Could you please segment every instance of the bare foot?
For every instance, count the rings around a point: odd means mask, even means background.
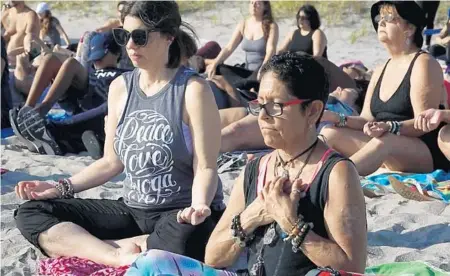
[[[137,244],[133,243],[134,244],[127,244],[127,245],[120,248],[117,248],[115,253],[116,253],[117,266],[125,266],[130,265],[134,262],[141,252],[141,248]]]

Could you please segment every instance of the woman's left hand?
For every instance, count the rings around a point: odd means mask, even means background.
[[[194,225],[198,225],[204,222],[207,217],[211,215],[211,210],[208,206],[203,204],[199,204],[199,205],[192,206],[179,211],[177,215],[177,219],[178,223],[186,223]]]
[[[266,210],[277,222],[282,228],[290,228],[293,223],[296,221],[298,216],[297,211],[300,198],[304,195],[304,190],[307,186],[303,184],[302,180],[298,179],[291,183],[286,177],[277,177],[266,184],[263,189],[262,194]],[[288,223],[291,225],[285,225]]]

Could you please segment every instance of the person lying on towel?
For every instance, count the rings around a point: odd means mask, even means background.
[[[367,251],[366,215],[364,198],[357,171],[352,162],[330,148],[318,138],[317,128],[329,93],[327,77],[323,67],[310,56],[298,56],[292,52],[272,57],[260,72],[262,77],[258,100],[251,112],[258,115],[258,123],[267,145],[275,149],[272,153],[250,161],[235,183],[229,200],[233,203],[228,206],[209,239],[205,255],[205,265],[190,258],[159,250],[151,250],[142,254],[131,266],[125,275],[211,275],[222,276],[255,275],[267,276],[272,275],[294,276],[303,275],[320,266],[328,266],[335,269],[363,273],[366,265]],[[222,269],[232,266],[244,250],[248,261],[247,270],[236,273]]]
[[[106,102],[110,83],[127,70],[117,69],[117,62],[120,56],[121,48],[114,40],[113,34],[111,32],[98,34],[91,40],[89,58],[93,63],[93,67],[86,69],[75,58],[70,58],[63,62],[52,54],[45,55],[42,62],[37,71],[31,89],[24,106],[19,109],[10,110],[10,119],[14,132],[29,149],[44,154],[63,154],[63,152],[46,128],[45,117],[55,103],[70,113],[75,115],[100,106]],[[45,89],[52,81],[51,86],[42,103],[36,107],[37,102]],[[103,126],[96,131],[103,131]]]

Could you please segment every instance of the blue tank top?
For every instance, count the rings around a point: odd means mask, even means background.
[[[139,86],[140,69],[122,74],[125,80],[128,96],[124,111],[119,121],[114,142],[114,150],[124,165],[126,177],[124,184],[124,201],[129,207],[145,209],[176,209],[190,206],[192,199],[192,186],[194,177],[193,164],[192,143],[191,134],[187,125],[182,122],[182,112],[186,85],[189,79],[197,73],[184,67],[180,67],[173,79],[155,95],[146,96]],[[219,178],[218,188],[214,199],[211,208],[217,210],[224,209],[223,200],[222,185]]]

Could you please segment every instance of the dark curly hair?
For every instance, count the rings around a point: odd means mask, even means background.
[[[262,78],[267,72],[272,72],[279,81],[280,79],[288,89],[288,93],[299,99],[307,99],[309,100],[300,105],[303,110],[313,101],[318,100],[322,102],[324,107],[328,99],[329,91],[329,83],[327,74],[324,68],[310,55],[300,55],[292,52],[288,52],[279,55],[275,55],[262,67],[261,72]],[[321,121],[319,120],[317,124]]]
[[[175,37],[169,48],[169,60],[167,66],[169,68],[176,68],[180,66],[181,59],[186,53],[186,45],[183,43],[188,40],[184,36],[184,40],[180,38],[182,30],[179,28],[182,26],[190,32],[195,37],[197,37],[192,27],[186,23],[182,21],[178,5],[175,1],[132,1],[134,2],[129,2],[124,6],[121,19],[123,23],[126,16],[130,16],[138,18],[150,29],[158,29],[163,34]],[[195,40],[193,37],[192,39],[195,44]],[[187,33],[182,35],[188,35]],[[189,41],[190,44],[193,41]]]

